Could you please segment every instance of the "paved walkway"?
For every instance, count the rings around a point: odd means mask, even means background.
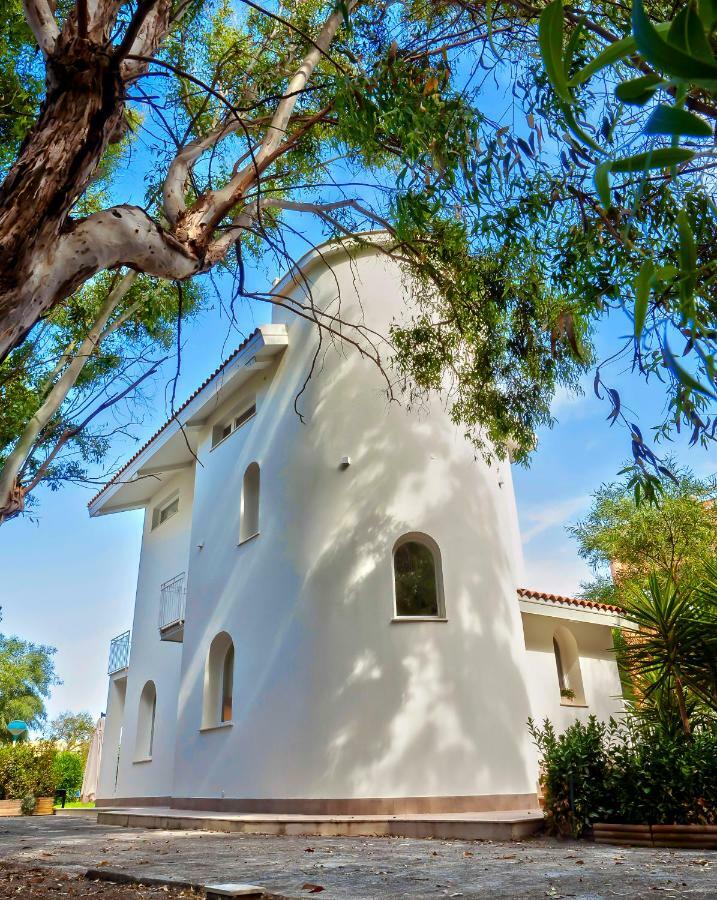
[[[643,898],[659,896],[717,898],[717,853],[618,848],[582,843],[563,843],[541,838],[512,843],[423,840],[396,838],[332,838],[159,831],[98,825],[87,817],[59,817],[0,819],[0,860],[66,867],[96,867],[155,877],[168,877],[195,883],[236,881],[250,882],[292,898],[311,896],[301,887],[307,883],[323,886],[320,896],[329,900],[372,900],[376,898],[581,898]]]

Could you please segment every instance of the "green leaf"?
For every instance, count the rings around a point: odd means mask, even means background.
[[[693,4],[689,3],[682,8],[673,21],[666,38],[668,43],[684,51],[690,56],[708,63],[714,63],[714,56],[705,35],[704,28],[697,12]]]
[[[677,267],[671,264],[665,264],[656,268],[655,273],[655,277],[661,281],[668,282],[675,278],[680,273]]]
[[[636,43],[634,37],[629,36],[611,44],[573,76],[567,84],[571,87],[575,87],[583,83],[600,70],[636,52]]]
[[[578,124],[571,108],[563,106],[562,111],[567,125],[573,134],[582,142],[587,146],[604,156],[606,154],[605,150],[596,143]]]
[[[553,0],[541,13],[539,21],[539,43],[544,66],[549,79],[556,92],[562,100],[568,104],[572,104],[573,100],[568,87],[563,57],[564,12],[562,0]]]
[[[616,87],[615,92],[616,96],[623,102],[632,105],[642,106],[650,99],[657,89],[662,84],[662,80],[658,75],[651,74],[626,81],[621,83]]]
[[[659,32],[650,21],[645,11],[642,0],[633,0],[632,19],[632,28],[638,49],[648,62],[656,68],[678,78],[689,80],[717,80],[717,64],[698,59],[663,39]]]
[[[684,148],[677,147],[675,148],[662,148],[638,154],[625,158],[612,161],[611,169],[615,172],[632,172],[663,168],[686,162],[694,157],[694,151]]]
[[[698,13],[705,29],[711,31],[717,21],[717,0],[699,0],[698,5]]]
[[[635,295],[634,318],[634,330],[635,338],[639,340],[645,325],[648,307],[651,284],[654,273],[654,265],[651,259],[645,259],[642,264],[636,277],[634,283]]]
[[[613,163],[609,160],[596,167],[594,174],[594,181],[595,187],[601,202],[606,211],[611,207],[611,197],[609,175]]]
[[[713,133],[711,128],[703,119],[688,111],[675,106],[671,106],[664,104],[659,104],[652,113],[644,129],[645,134],[663,134],[677,136],[711,137]]]
[[[717,400],[717,394],[707,386],[701,383],[682,367],[679,365],[666,342],[665,343],[663,353],[666,364],[672,373],[684,387],[690,390],[713,398]]]

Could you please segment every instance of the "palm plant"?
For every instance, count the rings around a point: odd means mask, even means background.
[[[661,581],[656,574],[651,574],[646,588],[631,588],[623,599],[624,616],[637,627],[637,634],[625,643],[623,650],[626,665],[641,686],[643,696],[654,703],[672,695],[676,701],[682,729],[688,736],[692,731],[688,694],[695,680],[700,684],[702,666],[701,662],[706,650],[704,638],[705,619],[700,604],[693,591],[685,587],[678,587],[671,581]],[[709,695],[708,689],[701,692]]]

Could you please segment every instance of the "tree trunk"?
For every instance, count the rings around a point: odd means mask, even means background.
[[[64,229],[72,206],[88,186],[108,145],[120,137],[124,124],[124,91],[117,62],[107,49],[86,39],[61,35],[54,51],[47,61],[47,96],[36,124],[25,139],[16,162],[0,188],[0,361],[22,340],[39,318],[47,313],[52,304],[47,291],[28,298],[24,287],[32,277],[36,260],[52,255]],[[57,285],[52,297],[63,293],[63,285]]]

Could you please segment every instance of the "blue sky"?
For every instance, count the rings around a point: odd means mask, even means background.
[[[64,709],[87,709],[96,715],[104,708],[107,684],[105,671],[110,638],[130,627],[139,554],[142,514],[135,511],[90,520],[85,505],[97,488],[70,486],[56,493],[42,490],[36,520],[15,520],[2,527],[0,554],[2,582],[3,631],[57,647],[56,668],[63,683],[54,688],[47,708],[51,717]],[[590,375],[582,398],[559,392],[553,408],[560,424],[539,434],[539,444],[529,469],[513,467],[525,558],[525,586],[570,594],[589,573],[564,529],[586,511],[591,494],[602,482],[613,479],[628,454],[627,433],[604,422],[609,408],[592,394]],[[254,325],[268,319],[270,310],[264,306],[241,309],[240,330],[228,331],[226,319],[217,305],[186,330],[178,398],[186,397]],[[610,375],[645,432],[662,410],[663,397],[658,386],[648,387],[619,368]],[[166,419],[165,389],[174,372],[168,368],[153,382],[154,402],[137,434],[142,441]],[[670,447],[680,461],[689,463],[699,475],[711,474],[716,470],[714,450],[688,449],[684,443]],[[604,351],[624,329],[624,319],[618,317],[602,326],[598,343]],[[123,458],[133,453],[135,444],[125,443],[115,451]],[[257,281],[267,276],[256,272]]]

